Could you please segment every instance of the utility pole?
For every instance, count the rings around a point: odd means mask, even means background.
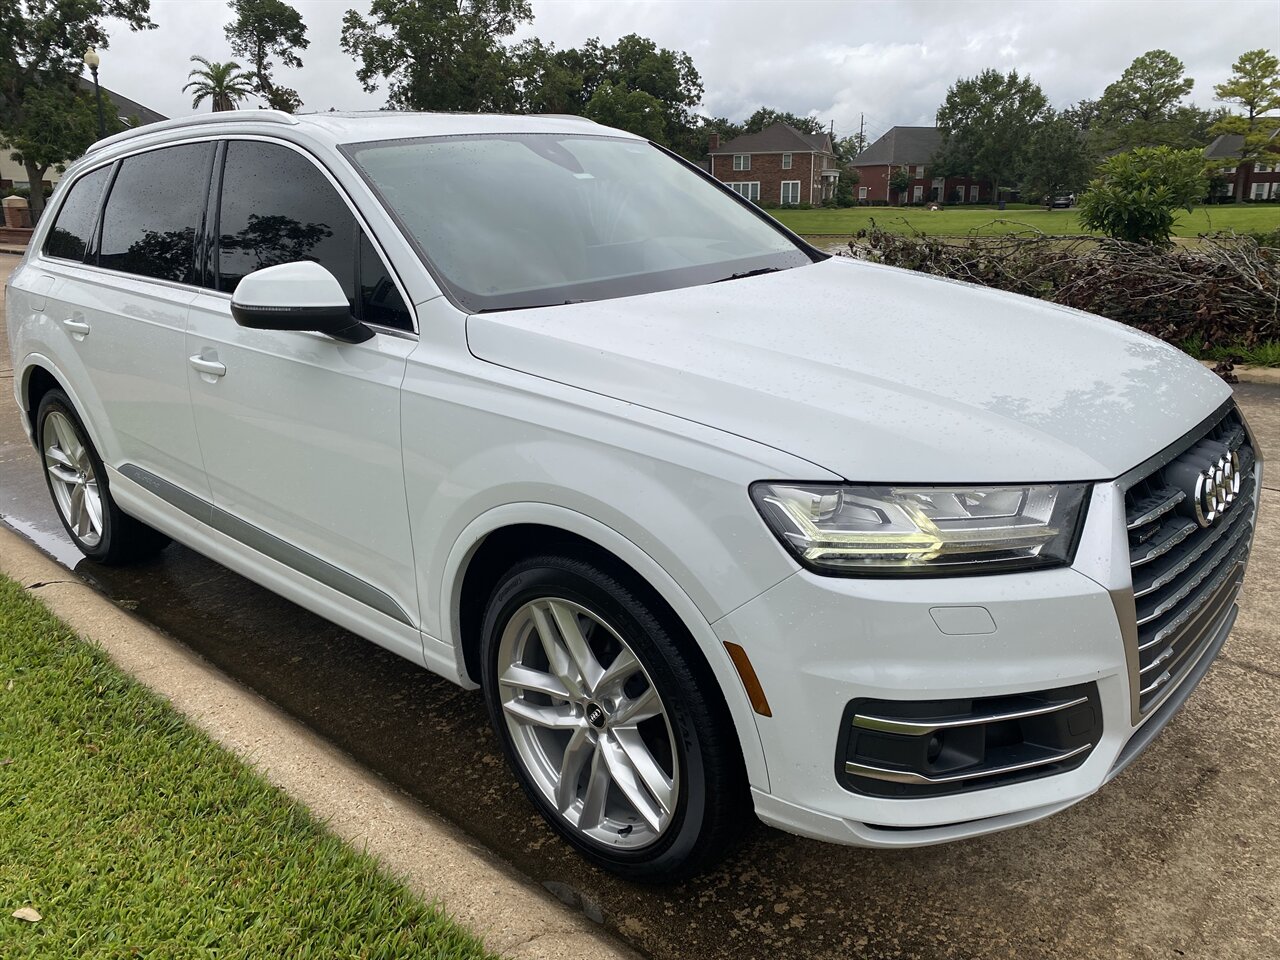
[[[865,150],[867,145],[865,138],[865,114],[860,112],[860,123],[858,143],[859,151]]]

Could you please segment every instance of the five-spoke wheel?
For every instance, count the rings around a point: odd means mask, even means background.
[[[572,827],[606,844],[638,848],[656,840],[671,822],[678,791],[678,772],[673,763],[673,733],[660,696],[633,651],[613,628],[579,604],[557,597],[526,602],[507,623],[498,650],[498,682],[505,721],[520,759],[545,796]]]
[[[59,517],[72,541],[89,558],[105,564],[121,564],[148,557],[170,543],[167,537],[121,511],[112,499],[105,468],[80,418],[65,393],[58,389],[50,389],[40,398],[35,419],[35,441],[42,456],[48,488]]]
[[[45,467],[50,477],[50,488],[59,513],[70,529],[85,546],[94,547],[101,541],[103,526],[102,505],[97,474],[88,452],[88,446],[77,428],[63,412],[52,409],[45,418],[43,433]]]
[[[728,711],[704,657],[669,609],[635,575],[586,547],[579,553],[544,554],[517,561],[499,578],[485,609],[481,637],[482,683],[494,727],[523,788],[554,829],[591,861],[631,879],[668,881],[692,873],[721,854],[747,820],[744,807],[749,791]]]

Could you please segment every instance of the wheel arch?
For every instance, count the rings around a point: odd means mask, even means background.
[[[110,465],[101,436],[90,410],[68,381],[48,358],[40,354],[30,354],[23,362],[20,370],[15,373],[19,380],[20,409],[26,420],[29,436],[34,446],[38,442],[35,418],[41,398],[51,389],[58,389],[67,396],[95,448],[106,464]]]
[[[750,783],[759,789],[768,790],[767,768],[754,714],[737,672],[705,617],[685,590],[657,562],[629,538],[594,519],[563,507],[540,502],[497,506],[472,522],[458,538],[446,561],[441,598],[443,636],[454,646],[459,677],[471,686],[479,680],[479,634],[484,605],[499,575],[522,556],[557,548],[583,553],[618,567],[626,575],[648,590],[675,624],[685,632],[713,677],[733,720],[735,732]]]

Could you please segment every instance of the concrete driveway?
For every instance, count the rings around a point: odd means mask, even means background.
[[[477,694],[461,691],[176,544],[149,565],[121,570],[90,566],[67,543],[48,500],[39,462],[21,431],[11,399],[11,368],[6,351],[0,359],[0,515],[95,585],[449,819],[522,871],[574,902],[653,958],[979,958],[1280,958],[1280,603],[1275,595],[1280,566],[1280,475],[1272,468],[1263,495],[1261,522],[1239,620],[1222,656],[1187,706],[1138,762],[1097,795],[1056,817],[1010,832],[942,847],[890,852],[834,847],[757,827],[731,860],[714,873],[674,888],[647,888],[624,883],[587,866],[554,837],[524,799],[506,770]],[[1280,389],[1243,386],[1236,392],[1266,451],[1280,455]],[[0,255],[0,282],[16,260]]]

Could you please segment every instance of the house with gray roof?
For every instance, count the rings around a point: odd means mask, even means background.
[[[1271,152],[1276,155],[1270,160],[1240,161],[1245,138],[1239,134],[1221,134],[1204,151],[1205,160],[1214,161],[1214,168],[1226,181],[1226,187],[1220,199],[1262,201],[1280,198],[1280,127],[1270,132]]]
[[[819,204],[834,197],[840,174],[830,134],[807,134],[783,122],[776,122],[758,132],[741,136],[721,144],[718,135],[711,135],[708,152],[709,168],[711,174],[746,199],[765,205]]]
[[[895,126],[879,138],[853,160],[851,166],[857,170],[860,178],[854,194],[860,204],[924,203],[933,202],[944,204],[969,203],[989,203],[991,199],[990,185],[968,176],[938,177],[931,174],[929,166],[942,141],[942,132],[936,127],[910,126]],[[895,188],[890,182],[898,170],[907,170],[909,181],[905,189]]]

